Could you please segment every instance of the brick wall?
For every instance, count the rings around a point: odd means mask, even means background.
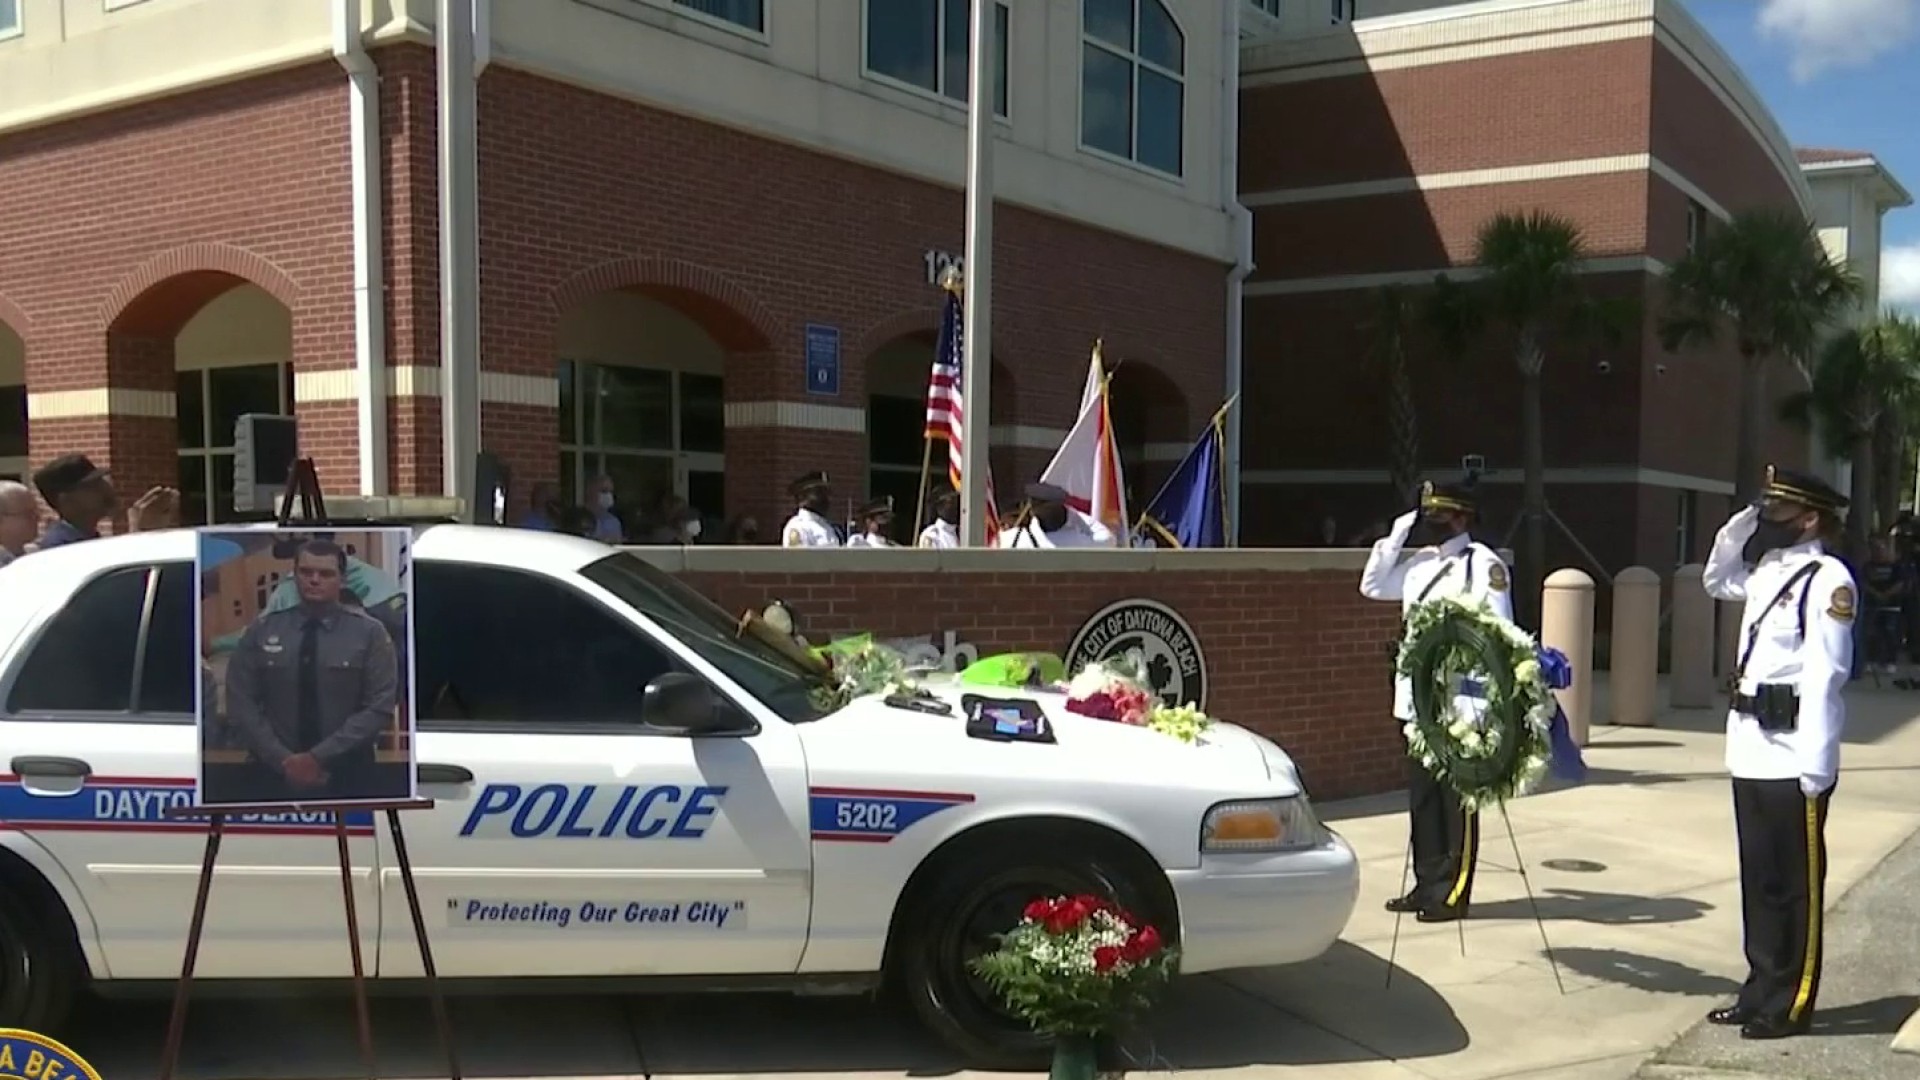
[[[28,392],[125,390],[173,392],[172,336],[205,302],[243,280],[265,288],[293,311],[293,363],[299,371],[330,370],[353,364],[346,85],[336,65],[327,62],[0,136],[0,244],[0,291],[29,323],[12,328],[25,340]],[[30,425],[30,452],[36,465],[62,452],[81,451],[113,470],[129,497],[149,485],[176,482],[175,420],[147,412],[40,420]],[[317,417],[309,445],[326,475],[351,478],[356,468],[357,435],[329,414]]]
[[[930,552],[884,553],[901,558],[867,560],[900,570],[813,569],[822,563],[793,552],[785,561],[805,563],[807,571],[708,569],[721,564],[775,566],[768,552],[634,549],[682,576],[729,610],[759,609],[775,597],[791,604],[812,640],[864,630],[883,637],[932,635],[951,629],[986,655],[1009,650],[1043,650],[1063,656],[1080,625],[1106,604],[1129,598],[1155,598],[1179,611],[1192,628],[1205,657],[1210,683],[1208,711],[1272,737],[1300,763],[1317,797],[1336,798],[1395,789],[1404,783],[1404,750],[1390,714],[1389,666],[1381,645],[1397,633],[1398,606],[1366,601],[1355,588],[1362,557],[1356,554],[1243,551],[1227,555],[1185,555],[1197,569],[1174,569],[1181,554],[1115,553],[1105,559],[1123,571],[1053,568],[1069,560],[1054,553],[994,553],[1010,570],[960,569],[965,553],[932,572],[940,556]],[[1290,560],[1319,569],[1273,569]],[[832,553],[851,564],[853,553]]]

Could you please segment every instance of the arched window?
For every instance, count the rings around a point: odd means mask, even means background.
[[[1182,175],[1184,124],[1184,34],[1162,0],[1082,0],[1083,57],[1082,61],[1081,138],[1082,148],[1123,159],[1174,176]]]

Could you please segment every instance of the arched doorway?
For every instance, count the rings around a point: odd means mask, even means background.
[[[29,473],[28,428],[24,341],[16,330],[0,321],[0,478],[24,482]]]
[[[687,297],[635,288],[602,292],[573,306],[561,316],[557,340],[559,479],[561,498],[570,506],[579,503],[589,481],[603,473],[611,477],[628,535],[636,538],[667,495],[682,497],[701,515],[706,535],[719,536],[726,512],[724,375],[728,351],[688,310]]]
[[[923,464],[927,464],[928,483],[947,476],[947,444],[935,441],[928,459],[926,434],[927,402],[937,334],[930,329],[902,334],[872,352],[866,361],[868,462],[867,488],[872,498],[892,497],[896,508],[895,541],[906,544],[918,531],[912,520],[920,496]],[[994,359],[990,394],[995,425],[1012,424],[1016,391],[1011,373],[1005,364]],[[998,483],[1018,488],[1012,477],[1000,477]]]
[[[181,521],[186,525],[226,523],[240,516],[233,503],[235,429],[239,417],[248,413],[293,416],[295,408],[292,358],[292,315],[285,305],[256,284],[239,283],[205,303],[180,329],[173,342],[178,487],[182,494]]]
[[[1196,433],[1186,395],[1165,373],[1145,362],[1127,358],[1112,370],[1109,385],[1109,411],[1127,479],[1128,506],[1135,515],[1143,511],[1183,456]]]

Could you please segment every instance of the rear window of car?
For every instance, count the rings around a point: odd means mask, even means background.
[[[6,705],[10,714],[103,714],[180,719],[194,714],[194,673],[198,667],[194,646],[193,570],[189,562],[115,569],[86,582],[32,640],[8,691]]]

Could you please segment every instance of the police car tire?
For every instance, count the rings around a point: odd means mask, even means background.
[[[912,920],[900,964],[901,987],[921,1023],[972,1067],[999,1070],[1045,1069],[1052,1044],[1017,1020],[987,1006],[980,998],[985,986],[966,968],[961,936],[977,908],[1008,892],[1024,897],[1018,906],[1037,896],[1088,893],[1105,896],[1134,911],[1152,911],[1152,901],[1120,867],[1120,861],[1098,854],[1062,859],[1057,852],[1074,841],[1065,841],[1050,856],[1039,851],[982,850],[957,859],[932,882]]]
[[[23,889],[16,874],[0,875],[0,1026],[54,1035],[69,1013],[84,977],[69,926],[34,895],[41,890]]]

